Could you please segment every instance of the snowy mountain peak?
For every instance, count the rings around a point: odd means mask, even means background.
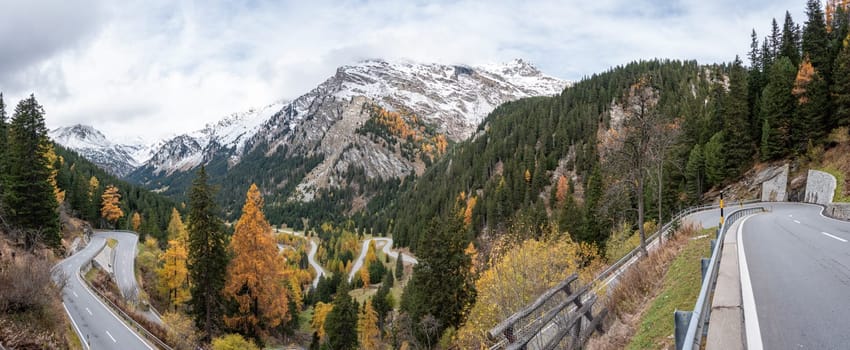
[[[55,142],[78,153],[110,173],[120,177],[128,174],[137,167],[148,160],[150,147],[142,144],[120,144],[111,142],[104,133],[88,125],[77,124],[72,126],[57,128],[49,131],[49,137]]]

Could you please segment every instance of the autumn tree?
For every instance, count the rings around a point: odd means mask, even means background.
[[[357,325],[358,341],[361,349],[379,349],[381,342],[381,335],[377,324],[378,320],[378,316],[373,306],[371,301],[367,301],[362,312],[360,314]]]
[[[141,216],[138,212],[134,212],[132,216],[132,227],[133,231],[138,232],[142,222]]]
[[[176,208],[172,208],[172,210],[167,229],[167,236],[169,240],[176,239],[182,237],[184,240],[187,239],[188,234],[186,231],[186,227],[181,218],[180,214]]]
[[[228,334],[223,336],[216,338],[212,340],[211,345],[212,350],[259,350],[259,348],[256,344],[249,340],[244,338],[238,334]]]
[[[569,274],[578,273],[583,280],[589,280],[594,276],[595,270],[601,267],[601,260],[596,249],[591,244],[574,242],[567,236],[560,237],[555,236],[550,240],[537,240],[531,239],[514,245],[508,244],[505,253],[494,256],[488,269],[484,271],[476,282],[477,298],[464,325],[458,330],[459,348],[466,349],[476,349],[487,343],[483,336],[487,330],[535,300],[540,294],[564,280]]]
[[[311,322],[311,326],[318,334],[320,342],[324,341],[326,338],[325,323],[327,316],[333,308],[333,304],[329,303],[319,302],[314,306],[313,316]]]
[[[200,331],[202,331],[204,339],[208,340],[219,327],[222,313],[221,294],[224,284],[227,265],[226,237],[220,220],[217,215],[217,208],[213,199],[213,191],[209,184],[204,166],[200,167],[189,193],[189,204],[190,210],[188,230],[189,237],[187,266],[190,278],[190,310]]]
[[[247,193],[247,198],[228,249],[233,257],[227,269],[227,275],[224,291],[224,296],[235,301],[238,306],[238,311],[225,318],[225,323],[230,327],[246,334],[256,337],[265,337],[274,329],[288,320],[288,295],[285,287],[284,262],[278,251],[277,246],[272,236],[272,230],[262,211],[264,205],[262,196],[257,186],[253,183]]]
[[[173,210],[171,219],[169,223],[169,231],[175,229],[174,236],[169,235],[168,248],[161,257],[162,265],[157,271],[159,282],[160,294],[166,295],[170,306],[176,308],[182,305],[190,299],[189,277],[187,265],[188,257],[188,252],[187,248],[188,240],[188,234],[183,226],[179,213]]]
[[[804,151],[802,146],[808,143],[818,143],[831,128],[828,117],[829,111],[829,96],[828,85],[821,75],[814,67],[808,56],[806,56],[800,66],[796,76],[793,88],[791,92],[797,99],[796,113],[792,130],[792,145],[800,152]]]
[[[124,214],[120,206],[121,195],[119,192],[118,188],[112,185],[108,185],[101,197],[102,201],[101,208],[101,216],[108,222],[114,225]]]
[[[51,247],[58,248],[61,242],[58,207],[53,185],[50,180],[52,172],[52,167],[47,155],[52,146],[47,134],[44,118],[44,110],[33,95],[21,101],[17,106],[8,127],[8,147],[5,151],[5,168],[3,200],[9,224],[25,231],[26,246],[30,250],[38,239]]]

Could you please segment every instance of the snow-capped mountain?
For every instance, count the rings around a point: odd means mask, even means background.
[[[402,178],[413,172],[421,174],[427,165],[445,152],[445,142],[457,142],[470,136],[482,120],[500,104],[525,97],[558,94],[567,86],[568,82],[545,75],[529,63],[518,59],[508,63],[474,67],[463,65],[424,64],[407,61],[369,60],[338,68],[335,74],[311,91],[290,102],[281,102],[225,118],[200,130],[165,141],[145,164],[131,175],[130,179],[164,191],[174,183],[170,179],[203,164],[228,171],[220,176],[235,176],[241,167],[252,169],[244,172],[252,181],[265,184],[266,190],[296,187],[290,198],[310,202],[317,190],[349,185],[351,169],[361,169],[368,179],[385,179]],[[253,151],[263,153],[251,156],[249,164],[242,163]],[[281,159],[257,161],[258,157]],[[256,169],[265,169],[267,175],[260,174]],[[176,194],[183,189],[171,188]],[[277,166],[269,162],[285,163]]]
[[[147,160],[146,153],[150,153],[150,147],[143,144],[123,144],[113,143],[100,131],[90,126],[77,124],[69,127],[60,127],[49,131],[50,138],[55,142],[67,148],[75,151],[85,158],[114,175],[121,177],[125,176]]]

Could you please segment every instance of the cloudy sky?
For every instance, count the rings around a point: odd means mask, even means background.
[[[0,87],[11,110],[18,100],[33,92],[46,109],[48,127],[82,123],[92,125],[118,140],[140,136],[149,140],[194,130],[229,114],[300,96],[333,74],[337,66],[368,58],[404,58],[422,62],[475,64],[505,62],[517,57],[531,61],[547,74],[572,80],[633,60],[654,57],[696,59],[703,63],[728,61],[747,52],[752,27],[763,37],[773,17],[782,18],[789,9],[797,22],[803,22],[804,0],[650,0],[398,1],[273,1],[73,0],[0,0]]]

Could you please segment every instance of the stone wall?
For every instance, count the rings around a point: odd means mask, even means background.
[[[806,185],[805,197],[804,201],[810,203],[822,204],[826,205],[832,203],[833,198],[836,185],[836,181],[835,177],[828,173],[816,170],[809,170],[808,173]]]
[[[824,212],[825,215],[833,218],[845,220],[850,220],[850,203],[831,203],[826,205]]]
[[[787,201],[787,189],[789,169],[789,165],[787,164],[780,167],[767,169],[758,175],[759,179],[755,180],[759,182],[762,178],[766,178],[762,183],[762,192],[761,201]]]

